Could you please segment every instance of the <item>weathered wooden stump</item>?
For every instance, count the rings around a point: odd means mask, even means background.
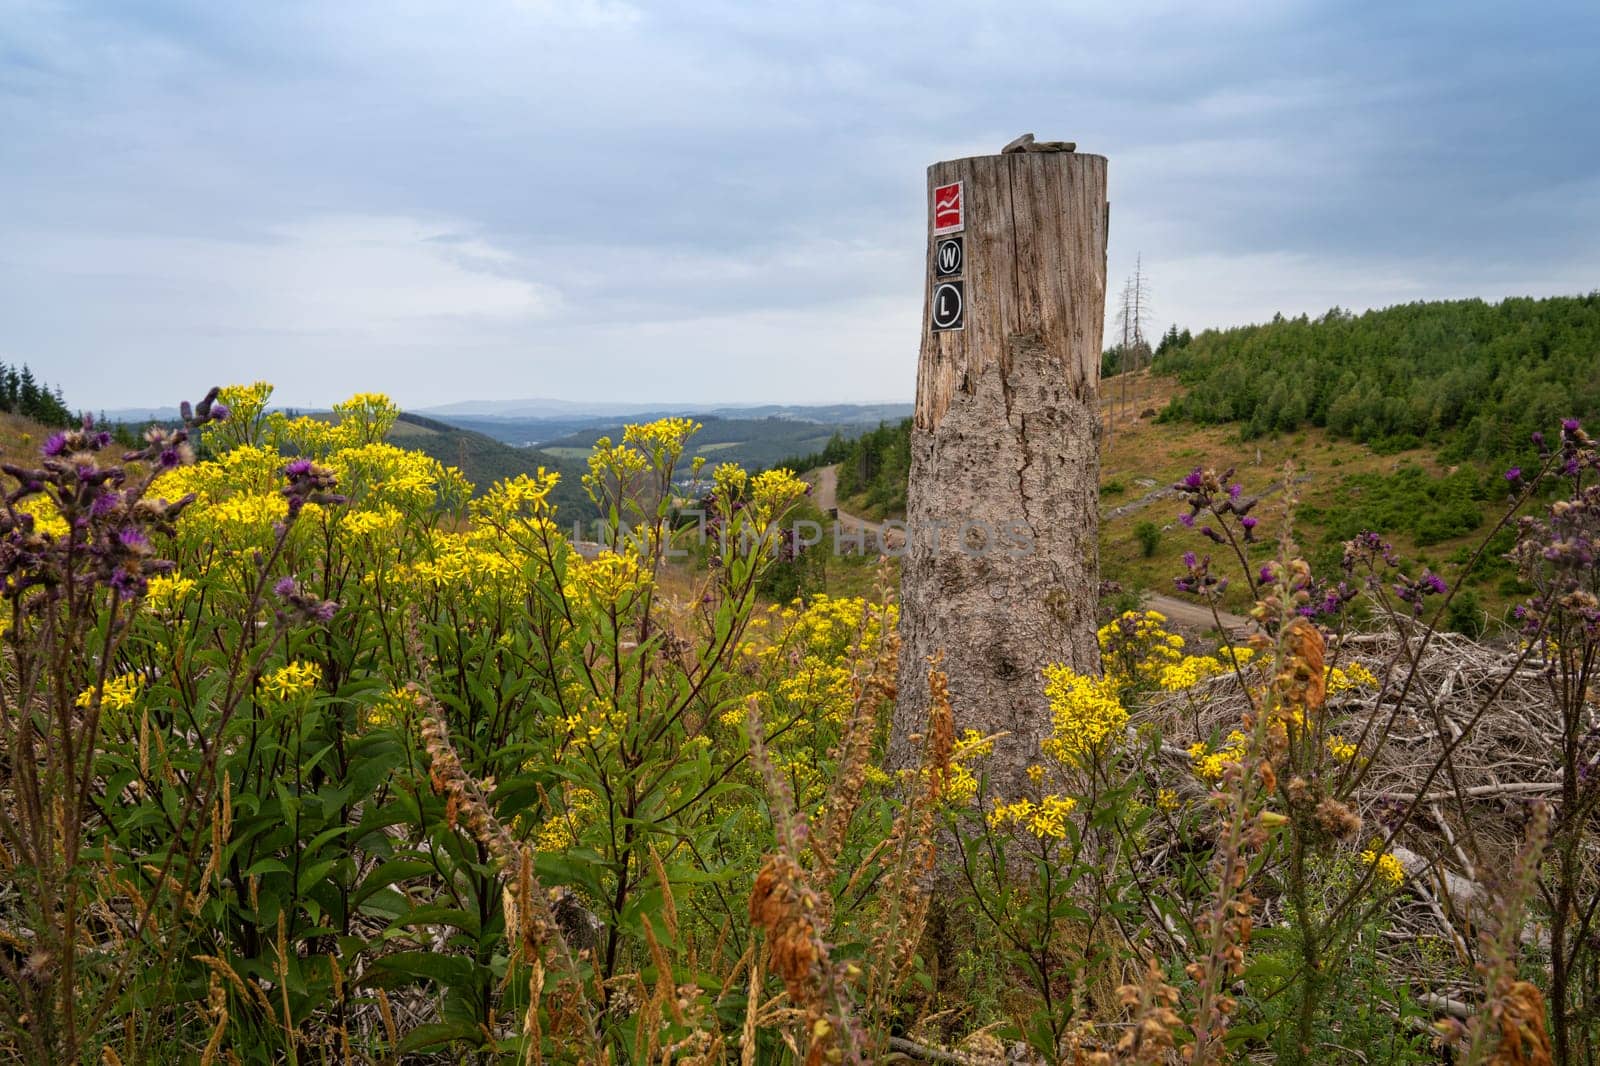
[[[929,168],[928,293],[918,373],[902,584],[900,682],[891,746],[891,761],[906,766],[917,758],[909,736],[925,728],[928,657],[942,650],[958,729],[1009,733],[987,765],[995,792],[1015,798],[1051,724],[1040,670],[1053,661],[1098,674],[1096,638],[1098,424],[1097,399],[1104,312],[1108,218],[1105,157],[1064,150],[1032,150],[937,163]]]

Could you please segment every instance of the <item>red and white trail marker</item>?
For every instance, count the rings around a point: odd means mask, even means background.
[[[934,234],[937,235],[961,231],[964,227],[964,212],[963,183],[959,181],[954,183],[935,187],[933,191]]]

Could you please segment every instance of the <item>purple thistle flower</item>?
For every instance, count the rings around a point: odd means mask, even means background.
[[[44,456],[52,457],[60,455],[65,450],[68,438],[66,433],[58,431],[52,434],[41,447],[41,451]]]
[[[117,567],[111,575],[110,584],[116,595],[125,600],[131,600],[143,595],[147,587],[147,581],[142,575],[128,570],[122,567]]]
[[[137,551],[150,547],[148,537],[140,530],[134,527],[125,527],[118,534],[118,541],[125,548]]]
[[[220,402],[215,402],[211,408],[211,416],[214,421],[225,421],[231,416],[231,409],[226,405]]]
[[[1243,487],[1241,483],[1234,483],[1230,485],[1228,492],[1230,498],[1236,500],[1242,495]]]
[[[293,577],[286,576],[280,579],[274,586],[274,591],[279,597],[286,598],[297,592],[298,587]]]
[[[1241,519],[1241,524],[1246,530],[1254,529],[1258,524],[1258,518],[1248,515]]]
[[[1570,433],[1576,432],[1580,427],[1580,421],[1576,418],[1567,418],[1562,420],[1562,427],[1565,432]]]
[[[1186,568],[1192,570],[1197,566],[1197,558],[1193,550],[1184,552],[1183,561]]]
[[[1188,528],[1193,528],[1195,520],[1193,513],[1183,513],[1176,517],[1178,522]]]
[[[1184,487],[1193,490],[1198,490],[1203,486],[1204,480],[1204,476],[1202,468],[1196,467],[1192,472],[1185,477],[1182,483]]]
[[[1515,482],[1522,476],[1522,469],[1518,466],[1511,466],[1505,473],[1505,479],[1509,482]]]
[[[291,462],[284,467],[283,473],[290,478],[303,477],[311,472],[314,465],[310,459],[300,458]]]

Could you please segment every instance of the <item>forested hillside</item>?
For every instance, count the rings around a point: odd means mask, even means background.
[[[1446,460],[1489,459],[1520,454],[1532,432],[1547,429],[1565,417],[1600,414],[1600,291],[1579,297],[1414,303],[1356,315],[1336,309],[1319,318],[1276,319],[1265,324],[1202,332],[1188,345],[1164,346],[1154,362],[1157,373],[1175,374],[1187,390],[1171,403],[1163,418],[1209,424],[1237,422],[1246,438],[1313,425],[1386,451],[1431,444]]]

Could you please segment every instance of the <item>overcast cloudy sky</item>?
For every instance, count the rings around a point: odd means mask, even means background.
[[[1196,327],[1437,297],[1571,294],[1600,288],[1600,4],[1574,3],[992,3],[616,2],[597,0],[426,2],[114,2],[86,5],[0,0],[0,360],[29,364],[78,406],[117,407],[168,402],[215,382],[273,379],[282,400],[322,404],[359,389],[386,390],[405,406],[520,396],[639,401],[909,401],[922,311],[925,165],[939,159],[990,152],[1024,130],[1110,157],[1112,292],[1142,252],[1158,320]]]

